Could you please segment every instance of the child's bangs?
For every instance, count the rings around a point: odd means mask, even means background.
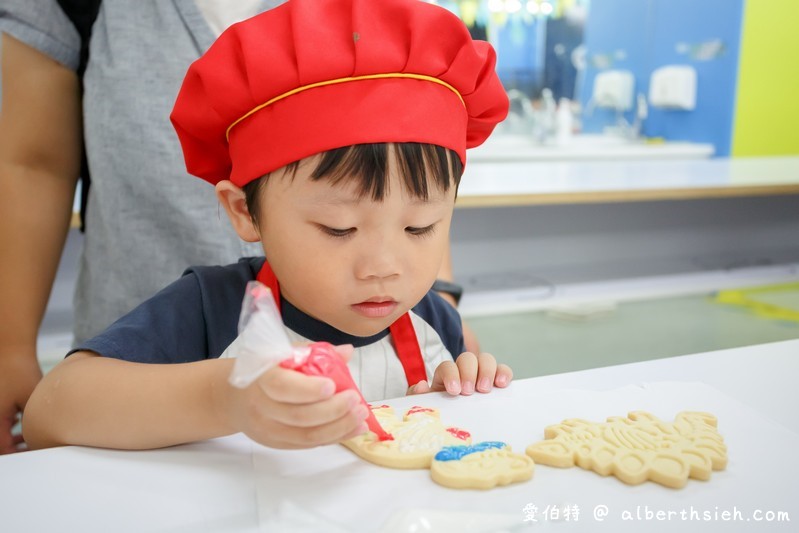
[[[431,184],[441,192],[446,193],[454,181],[456,192],[463,172],[463,166],[456,152],[436,145],[419,143],[377,143],[355,145],[331,150],[323,153],[310,177],[314,180],[326,179],[335,184],[357,180],[357,189],[362,198],[368,197],[376,201],[383,200],[389,191],[389,160],[393,157],[404,187],[411,196],[424,200],[429,200]],[[259,196],[261,188],[270,175],[268,174],[243,186],[250,216],[256,221],[260,203]],[[298,170],[301,162],[292,162],[284,168],[284,174],[293,178]]]
[[[362,198],[368,197],[376,201],[382,200],[387,195],[389,188],[389,164],[393,157],[400,178],[407,192],[414,197],[424,200],[429,198],[431,185],[446,193],[454,180],[456,192],[463,170],[460,159],[454,151],[436,145],[417,143],[377,143],[349,146],[324,152],[311,175],[312,180],[327,179],[336,184],[356,180]]]

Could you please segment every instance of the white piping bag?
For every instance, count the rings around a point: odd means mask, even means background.
[[[270,289],[258,281],[250,281],[246,287],[238,325],[239,334],[220,357],[235,358],[234,366],[229,378],[230,385],[240,388],[246,388],[265,372],[288,358],[294,358],[298,364],[309,352],[308,347],[292,347]]]
[[[337,392],[350,389],[357,391],[361,404],[368,408],[367,424],[370,430],[375,433],[379,440],[393,440],[392,436],[383,430],[355,383],[340,352],[341,348],[352,350],[352,345],[337,348],[327,342],[318,342],[305,346],[293,347],[286,333],[271,290],[256,280],[247,284],[238,326],[239,335],[220,357],[236,358],[229,380],[230,384],[239,388],[245,388],[252,384],[260,375],[277,365],[306,374],[327,377],[335,383]]]

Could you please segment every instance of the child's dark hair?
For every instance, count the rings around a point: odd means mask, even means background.
[[[429,196],[428,183],[432,183],[443,192],[447,192],[451,184],[450,180],[454,180],[456,191],[463,171],[463,166],[456,152],[436,145],[419,143],[376,143],[349,146],[324,152],[316,167],[311,174],[311,179],[316,180],[324,178],[330,180],[335,184],[349,178],[356,178],[359,182],[359,191],[362,198],[369,197],[377,202],[387,195],[389,177],[388,173],[390,156],[393,152],[400,176],[407,191],[413,196],[426,200]],[[268,175],[262,177],[243,186],[249,211],[254,221],[258,213],[260,189]],[[299,166],[299,161],[286,166],[286,172],[293,177]]]

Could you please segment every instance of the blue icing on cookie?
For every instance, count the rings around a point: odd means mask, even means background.
[[[497,441],[485,441],[472,445],[447,446],[443,448],[435,455],[434,459],[438,461],[446,461],[459,460],[467,455],[480,452],[491,449],[501,449],[507,446],[505,443]]]

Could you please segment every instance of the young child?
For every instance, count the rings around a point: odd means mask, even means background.
[[[513,374],[490,355],[465,353],[458,313],[430,289],[441,264],[467,148],[481,144],[507,112],[508,100],[494,70],[495,56],[489,44],[472,40],[463,24],[445,9],[417,0],[291,0],[284,5],[231,27],[188,71],[172,114],[189,172],[211,183],[233,226],[243,241],[261,241],[266,258],[247,258],[227,267],[197,267],[94,338],[79,346],[39,384],[27,406],[22,427],[31,448],[68,444],[135,449],[160,447],[241,432],[266,446],[300,448],[334,443],[366,431],[366,410],[353,390],[335,394],[332,380],[274,367],[243,391],[227,384],[233,360],[219,357],[236,338],[239,311],[247,282],[257,278],[273,290],[291,340],[355,345],[354,354],[342,349],[354,379],[368,401],[433,390],[458,395],[508,386]]]

